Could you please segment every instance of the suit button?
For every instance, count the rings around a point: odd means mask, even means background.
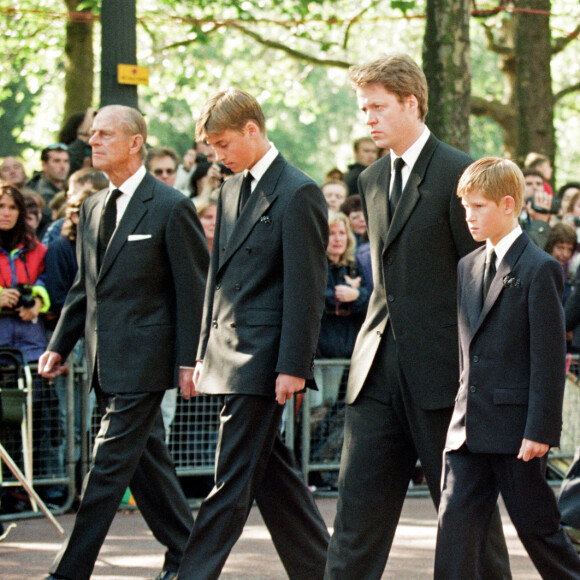
[[[376,332],[377,336],[382,337],[382,332],[378,330]]]
[[[216,286],[216,290],[219,290],[221,288],[221,284],[219,283],[217,283]]]
[[[252,248],[250,247],[246,247],[245,250],[249,255],[252,251]]]
[[[476,386],[472,385],[469,388],[469,389],[471,393],[475,393],[477,390]]]
[[[230,323],[230,327],[232,328],[236,328],[236,323],[232,323],[234,322]]]
[[[479,356],[475,355],[473,358],[473,362],[476,363],[478,363],[480,359],[479,360]]]
[[[213,320],[212,325],[213,328],[218,328],[218,324],[217,320]]]
[[[241,287],[241,285],[239,284],[235,284],[234,288],[236,291],[240,291]]]
[[[394,302],[395,298],[393,295],[389,294],[387,297],[388,302]]]

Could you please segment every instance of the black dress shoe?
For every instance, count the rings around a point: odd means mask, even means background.
[[[154,579],[157,580],[177,580],[178,578],[178,574],[176,571],[164,570]]]

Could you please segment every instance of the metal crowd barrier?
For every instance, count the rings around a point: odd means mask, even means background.
[[[86,388],[86,371],[83,365],[72,363],[72,371],[66,379],[65,400],[60,404],[52,383],[37,376],[35,367],[31,365],[34,382],[33,391],[41,393],[42,411],[36,414],[33,423],[33,486],[42,493],[42,487],[61,486],[66,490],[67,500],[54,513],[63,513],[70,508],[79,490],[75,484],[75,464],[81,464],[76,479],[80,486],[81,476],[87,471],[93,442],[98,430],[100,419]],[[294,450],[306,481],[319,490],[335,490],[341,458],[345,409],[344,398],[350,365],[349,359],[315,360],[315,377],[320,388],[319,392],[309,391],[291,401],[285,412],[283,433],[287,445]],[[187,401],[177,394],[175,414],[168,437],[169,448],[179,477],[213,475],[214,465],[222,397],[199,396]],[[557,485],[557,478],[561,477],[580,442],[580,360],[576,355],[570,362],[564,401],[564,425],[561,447],[550,452],[549,475]],[[18,430],[1,429],[0,442],[22,463],[21,442]],[[79,427],[75,441],[75,393],[83,393],[80,402],[80,433],[88,433],[87,437],[79,437]],[[1,473],[3,488],[16,487],[17,482],[4,466]],[[54,450],[62,444],[64,451],[64,462],[54,462]],[[36,514],[31,511],[0,516],[0,519],[14,519]],[[58,414],[64,403],[66,410],[65,425],[59,425]],[[426,486],[422,484],[413,487],[410,493],[428,493]],[[8,372],[1,372],[0,381],[11,380]],[[39,401],[35,399],[33,406],[39,405]],[[77,399],[76,408],[79,414],[79,403]],[[90,422],[82,421],[85,416]]]
[[[25,374],[32,390],[32,408],[30,413],[30,398],[26,403],[25,414],[33,419],[28,426],[27,433],[17,425],[0,425],[0,441],[18,468],[26,474],[36,492],[40,494],[53,513],[60,514],[69,510],[75,498],[74,426],[73,390],[74,386],[74,373],[70,373],[62,382],[61,389],[57,392],[54,383],[38,376],[36,364],[25,364]],[[0,515],[0,519],[16,519],[40,514],[6,464],[2,463],[0,470],[0,481],[2,485],[3,495],[0,506],[5,515]],[[0,368],[0,387],[11,386],[18,380],[15,367],[3,364]],[[58,499],[58,503],[53,504],[53,498]]]

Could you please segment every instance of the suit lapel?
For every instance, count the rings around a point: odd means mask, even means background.
[[[126,242],[128,237],[136,228],[148,210],[144,202],[152,199],[155,181],[153,177],[147,174],[144,178],[132,196],[126,209],[111,239],[103,260],[103,263],[98,277],[101,278],[105,275]]]
[[[399,234],[412,213],[414,208],[421,197],[419,187],[423,180],[428,166],[432,156],[438,144],[438,140],[431,134],[412,169],[404,189],[398,205],[389,225],[385,249],[388,247]],[[389,173],[389,180],[386,184],[390,184],[390,170]],[[390,167],[390,158],[389,160],[389,169]]]
[[[502,260],[491,284],[485,301],[483,304],[480,315],[473,330],[473,335],[476,333],[500,295],[503,290],[503,282],[505,277],[509,275],[526,247],[530,241],[529,237],[524,233],[519,236],[514,242]]]
[[[225,249],[220,260],[220,270],[245,240],[257,222],[275,200],[278,195],[275,190],[281,173],[286,163],[283,157],[279,154],[259,181],[243,209],[238,220],[237,213],[242,178],[240,174],[239,184],[231,184],[236,186],[235,194],[223,195],[222,200],[225,224],[220,225],[220,238],[223,232],[227,235]],[[230,198],[225,200],[226,196]]]

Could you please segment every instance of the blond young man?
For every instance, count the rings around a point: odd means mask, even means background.
[[[230,551],[240,535],[255,499],[290,579],[322,579],[329,535],[323,520],[288,448],[281,442],[280,426],[285,403],[296,393],[313,385],[313,363],[325,297],[328,232],[326,202],[315,182],[288,163],[267,138],[263,111],[254,96],[232,87],[211,97],[202,109],[197,125],[196,138],[211,144],[220,162],[237,174],[225,181],[220,191],[200,341],[193,381],[182,392],[186,399],[199,393],[224,396],[215,464],[215,486],[201,505],[179,572],[179,580],[217,580]]]

